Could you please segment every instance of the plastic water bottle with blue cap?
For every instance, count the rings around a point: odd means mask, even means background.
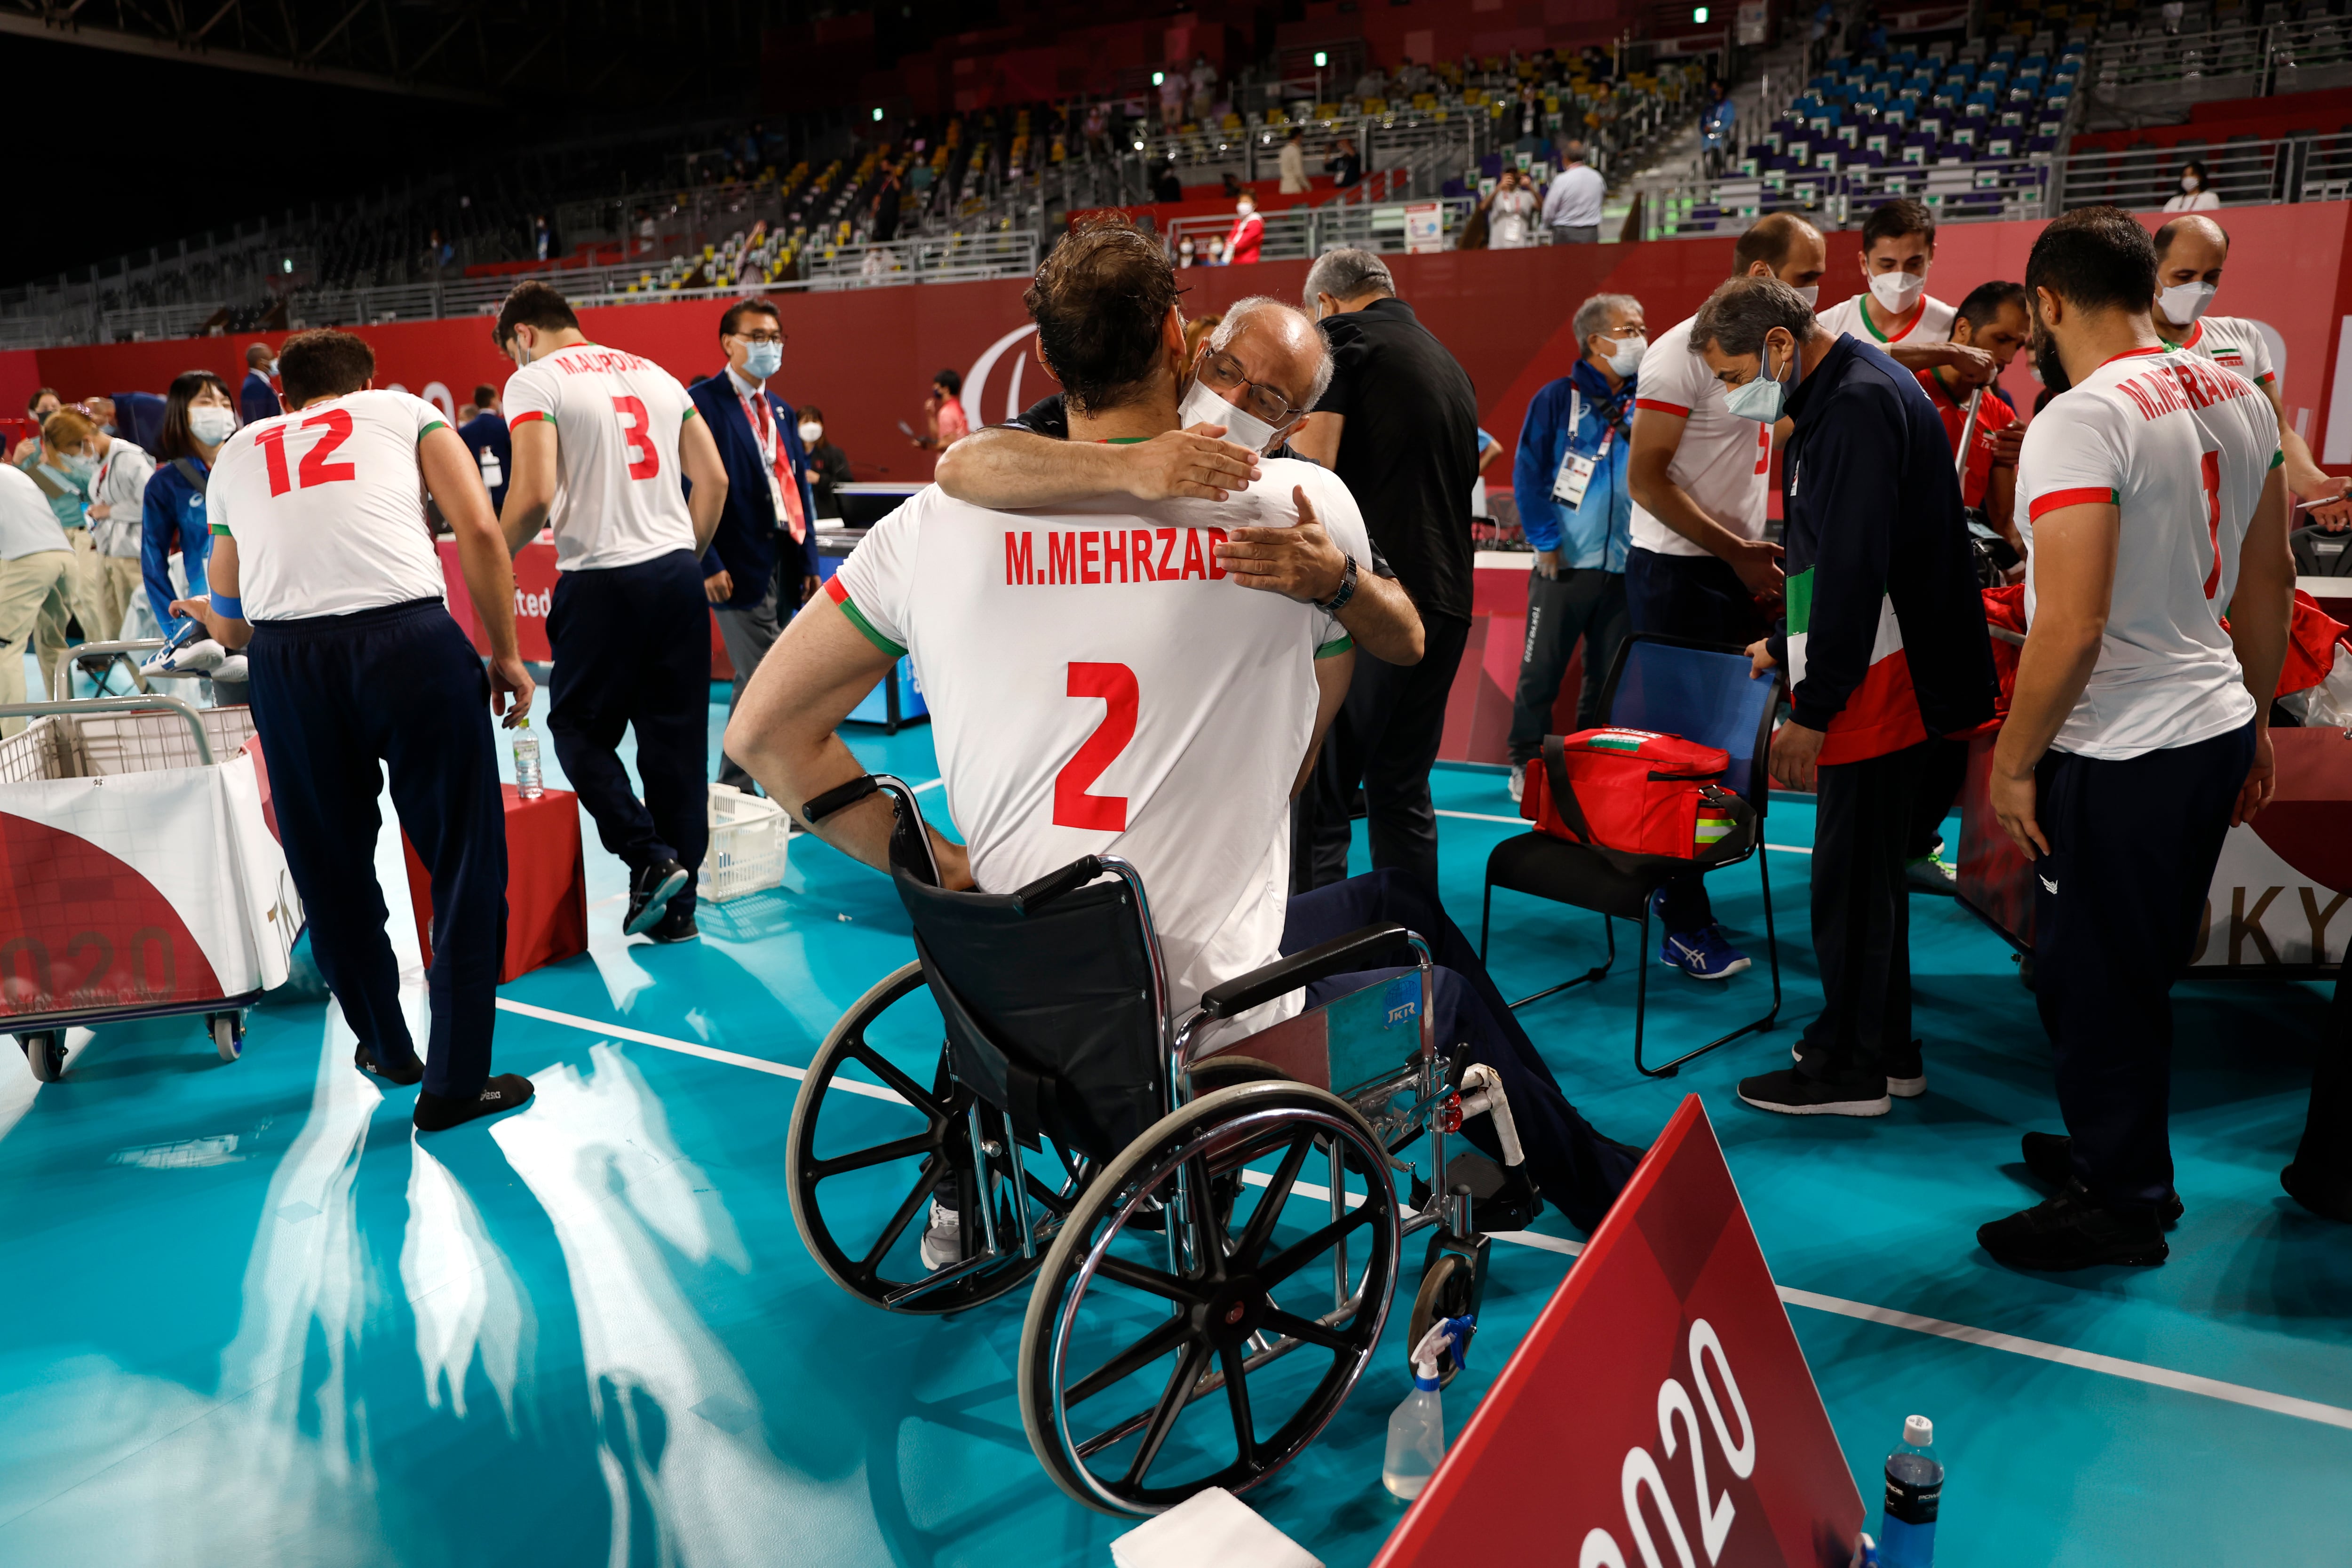
[[[1885,1466],[1885,1489],[1878,1555],[1882,1568],[1931,1568],[1944,1468],[1933,1451],[1933,1423],[1923,1415],[1906,1417],[1902,1445],[1888,1456]]]
[[[1470,1329],[1475,1325],[1475,1315],[1435,1321],[1412,1354],[1414,1375],[1412,1390],[1393,1412],[1389,1421],[1382,1478],[1384,1485],[1395,1496],[1409,1500],[1418,1497],[1442,1460],[1445,1447],[1439,1379],[1440,1356],[1451,1346],[1459,1363],[1465,1356]]]

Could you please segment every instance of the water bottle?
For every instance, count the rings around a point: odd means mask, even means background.
[[[513,742],[513,754],[518,795],[524,799],[537,799],[544,795],[538,741],[530,731],[529,720],[526,716],[518,721],[519,731]]]
[[[1427,1331],[1411,1356],[1414,1371],[1413,1388],[1392,1413],[1388,1425],[1382,1475],[1383,1485],[1396,1497],[1409,1501],[1418,1497],[1444,1458],[1445,1447],[1439,1379],[1439,1358],[1450,1344],[1464,1342],[1463,1330],[1475,1321],[1475,1318],[1440,1319]]]
[[[479,454],[479,463],[483,482],[487,489],[495,490],[503,484],[502,468],[496,448],[486,444]]]
[[[1931,1568],[1944,1468],[1932,1451],[1933,1426],[1927,1417],[1914,1415],[1906,1419],[1902,1445],[1888,1456],[1885,1466],[1885,1489],[1878,1561],[1886,1568]]]

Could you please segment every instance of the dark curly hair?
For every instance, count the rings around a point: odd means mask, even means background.
[[[1095,415],[1121,406],[1141,395],[1162,348],[1161,328],[1179,294],[1173,268],[1160,241],[1116,214],[1085,222],[1059,242],[1040,267],[1024,301],[1036,325],[1041,357],[1061,385],[1070,409],[1082,415]]]

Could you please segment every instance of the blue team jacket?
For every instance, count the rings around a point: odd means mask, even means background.
[[[1613,394],[1600,372],[1580,360],[1570,375],[1546,384],[1532,399],[1522,427],[1514,467],[1514,493],[1526,540],[1537,551],[1559,551],[1565,567],[1623,572],[1629,542],[1633,500],[1627,480],[1631,425],[1636,378],[1630,378]],[[1608,449],[1591,477],[1580,506],[1572,510],[1552,500],[1552,489],[1564,458],[1570,450],[1587,458],[1601,454],[1605,435]]]
[[[807,455],[798,434],[796,411],[772,392],[765,392],[780,433],[786,460],[799,485],[806,530],[803,543],[795,546],[777,518],[757,441],[734,384],[725,369],[689,386],[688,395],[710,429],[727,471],[729,489],[720,520],[701,567],[706,577],[724,568],[735,584],[727,607],[744,609],[759,604],[776,571],[779,553],[797,553],[800,558],[780,589],[780,617],[786,619],[798,601],[799,578],[818,575],[814,500]]]
[[[204,495],[185,478],[173,461],[160,458],[143,495],[142,545],[142,579],[155,616],[168,638],[185,624],[185,617],[173,617],[168,607],[175,597],[168,568],[169,556],[175,548],[182,553],[191,595],[206,592],[205,565],[210,547]],[[208,476],[209,468],[199,457],[187,459],[200,472]]]

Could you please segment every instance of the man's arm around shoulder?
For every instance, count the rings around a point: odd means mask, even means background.
[[[1222,438],[1223,426],[1200,426],[1127,445],[1063,441],[1009,426],[981,429],[947,449],[935,467],[935,481],[950,498],[991,510],[1040,509],[1071,504],[1108,495],[1128,495],[1148,501],[1181,497],[1223,500],[1257,477],[1257,454]]]

